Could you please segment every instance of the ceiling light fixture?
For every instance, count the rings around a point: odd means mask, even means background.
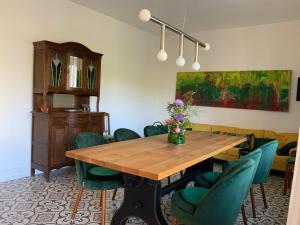
[[[179,56],[176,61],[176,64],[181,67],[185,65],[185,60],[183,56],[183,52],[184,38],[184,34],[181,34],[180,37],[179,53]]]
[[[165,29],[167,28],[173,32],[180,35],[180,39],[179,56],[176,61],[177,66],[184,66],[185,64],[185,60],[183,56],[183,39],[185,38],[194,43],[195,43],[195,53],[194,62],[192,66],[193,70],[198,70],[200,69],[200,65],[198,61],[198,56],[199,46],[203,48],[205,50],[209,50],[211,46],[207,43],[202,42],[191,36],[182,31],[163,21],[151,15],[151,12],[147,9],[142,9],[139,13],[139,17],[141,21],[146,22],[151,21],[157,24],[161,25],[161,41],[160,50],[157,55],[158,60],[162,61],[166,61],[168,57],[168,56],[164,48],[165,40]]]
[[[168,57],[168,56],[165,50],[165,25],[164,23],[161,27],[161,35],[160,46],[160,50],[157,55],[157,59],[160,61],[166,61]]]
[[[200,70],[200,63],[198,61],[198,54],[199,50],[198,43],[197,41],[195,44],[195,50],[194,63],[192,65],[193,70],[197,71]]]

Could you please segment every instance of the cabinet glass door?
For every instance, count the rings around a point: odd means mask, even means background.
[[[50,59],[50,78],[49,87],[54,88],[63,88],[63,74],[64,68],[63,70],[64,64],[64,54],[61,52],[53,50],[51,50],[49,51]]]
[[[89,56],[91,57],[85,57],[84,60],[84,90],[90,95],[98,95],[98,90],[99,86],[98,81],[99,83],[99,70],[100,72],[99,62],[97,58],[95,57]]]
[[[87,88],[88,90],[92,90],[95,89],[96,77],[96,67],[93,62],[94,61],[90,61],[89,65],[87,67]]]
[[[68,79],[68,87],[71,88],[82,88],[82,73],[83,63],[83,59],[75,56],[70,56],[69,61]]]

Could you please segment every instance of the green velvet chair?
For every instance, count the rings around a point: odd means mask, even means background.
[[[144,127],[144,136],[147,137],[158,135],[164,134],[160,128],[155,126],[149,126],[151,125]]]
[[[129,129],[125,128],[120,128],[116,130],[115,129],[114,136],[115,140],[118,141],[123,141],[128,140],[141,138],[141,136],[135,132]]]
[[[225,171],[223,172],[207,172],[202,174],[195,177],[195,186],[198,187],[210,188],[221,178],[226,175],[227,172],[231,170],[229,169],[241,160],[245,160],[252,159],[255,161],[255,172],[257,168],[262,154],[262,150],[259,148],[257,149],[242,157],[240,160],[232,161],[226,164],[223,170]],[[254,174],[253,177],[254,179]]]
[[[102,224],[105,224],[106,198],[106,190],[115,190],[113,196],[113,201],[115,198],[117,189],[123,185],[123,181],[121,173],[118,171],[88,163],[77,160],[75,160],[76,170],[78,180],[80,187],[72,213],[71,218],[74,219],[77,212],[78,206],[81,199],[82,195],[84,189],[95,190],[101,190],[101,195],[102,217]],[[107,141],[101,135],[91,132],[83,132],[76,135],[74,141],[74,146],[76,149],[94,146],[98,145],[107,144]]]
[[[176,225],[178,220],[179,224],[192,225],[233,225],[238,217],[240,209],[244,199],[244,197],[249,190],[249,187],[253,178],[255,168],[255,164],[254,160],[250,159],[248,160],[241,160],[229,169],[225,176],[222,176],[210,189],[198,187],[188,188],[178,191],[172,196],[171,205],[171,215],[174,217],[172,225]]]
[[[262,192],[263,200],[265,208],[267,208],[267,203],[263,184],[267,181],[272,165],[278,145],[278,141],[277,140],[273,140],[261,146],[260,147],[260,148],[262,152],[252,184],[260,184],[260,187]],[[195,180],[195,186],[208,188],[212,186],[215,182],[217,182],[219,178],[221,175],[221,173],[215,172],[209,172],[196,177]],[[253,217],[256,218],[255,203],[253,186],[251,186],[250,191],[250,196],[252,204],[252,209]],[[247,158],[251,158],[253,155],[257,150],[254,151],[242,157],[242,159]],[[228,163],[229,168],[232,164],[234,164],[240,160],[236,160],[238,161],[232,161]]]
[[[168,133],[168,129],[166,125],[165,127],[162,123],[158,122],[160,123],[156,125],[156,123],[159,123],[157,122],[152,125],[149,125],[144,127],[144,136],[146,137],[158,135],[164,134]]]
[[[255,164],[254,169],[254,173],[249,187],[248,190],[250,189],[256,172],[258,166],[261,158],[262,152],[263,151],[259,148],[255,150],[242,157],[240,160],[232,161],[226,164],[225,168],[223,173],[219,172],[209,172],[199,175],[195,178],[195,186],[197,187],[201,187],[210,188],[221,178],[227,174],[231,167],[235,165],[237,163],[242,160],[247,160],[251,159],[254,160]],[[247,225],[247,218],[246,216],[244,204],[243,203],[241,209],[243,220],[245,225]],[[246,198],[248,194],[249,193],[247,193],[244,198]]]
[[[259,184],[262,194],[264,206],[267,210],[267,204],[266,197],[263,184],[267,182],[272,166],[273,161],[275,157],[276,151],[278,147],[278,143],[280,143],[276,140],[275,140],[261,146],[260,148],[262,149],[262,154],[260,162],[258,166],[257,171],[255,175],[253,180],[253,184]],[[256,216],[255,207],[254,192],[253,187],[251,187],[250,191],[251,195],[252,209],[254,219]]]

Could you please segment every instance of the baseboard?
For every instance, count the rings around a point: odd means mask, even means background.
[[[0,182],[2,182],[16,179],[23,178],[25,177],[30,176],[30,168],[25,166],[21,167],[18,167],[6,170],[1,170],[0,173]]]

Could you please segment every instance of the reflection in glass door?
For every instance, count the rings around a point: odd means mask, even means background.
[[[82,86],[82,69],[83,61],[81,58],[73,56],[70,56],[69,68],[68,81],[68,87],[73,88],[81,88]]]

